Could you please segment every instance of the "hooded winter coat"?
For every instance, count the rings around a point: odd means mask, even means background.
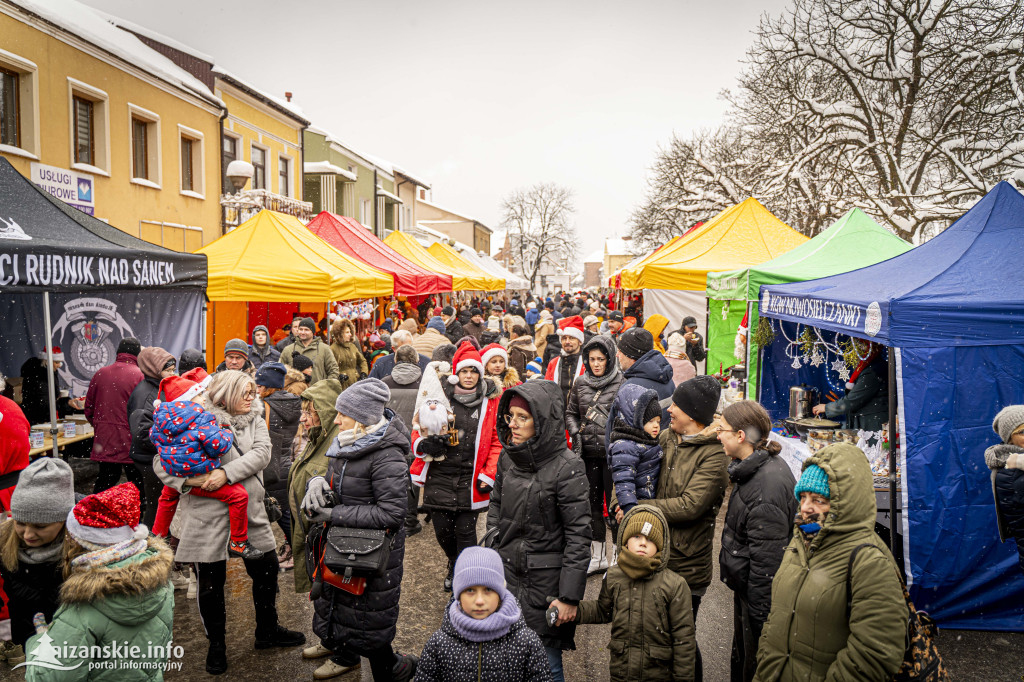
[[[266,410],[266,419],[272,447],[271,462],[264,471],[264,482],[268,492],[281,504],[283,509],[287,509],[287,478],[292,459],[291,454],[292,443],[298,429],[301,412],[301,398],[293,393],[283,390],[278,390],[263,399]]]
[[[573,444],[574,449],[585,458],[606,457],[605,436],[607,421],[614,400],[624,379],[623,375],[617,364],[615,344],[609,337],[595,336],[583,346],[582,355],[585,373],[576,380],[570,392],[566,410],[566,427]],[[597,377],[592,374],[589,361],[590,352],[595,349],[600,349],[609,360],[603,376]],[[591,419],[587,416],[592,408],[604,414],[603,418]]]
[[[274,362],[278,361],[281,355],[280,351],[276,349],[270,341],[270,334],[266,326],[262,325],[257,325],[253,330],[251,338],[250,350],[248,358],[249,361],[255,369],[259,369],[262,364],[268,362]],[[255,333],[262,330],[267,336],[267,343],[263,346],[256,346]]]
[[[759,643],[755,681],[760,682],[817,682],[827,680],[889,680],[901,666],[906,648],[908,612],[894,559],[874,530],[876,507],[870,467],[862,451],[850,444],[832,444],[804,461],[804,469],[815,463],[828,474],[831,508],[808,547],[796,527],[772,584],[772,606]],[[862,544],[872,545],[859,551],[848,574],[850,553]]]
[[[12,642],[23,646],[35,630],[32,620],[35,613],[43,613],[49,623],[53,620],[53,616],[59,605],[59,591],[63,581],[63,545],[66,535],[62,531],[51,544],[38,550],[53,549],[53,556],[37,563],[29,563],[19,555],[16,566],[12,571],[0,560],[0,575],[9,613]],[[0,524],[0,546],[5,546],[15,532],[15,520],[9,519]]]
[[[470,641],[461,635],[452,624],[449,609],[445,608],[441,627],[432,635],[424,647],[416,671],[416,682],[551,682],[552,678],[546,654],[538,636],[527,624],[520,613],[520,619],[513,623],[506,634],[495,639],[481,642]]]
[[[548,342],[548,337],[555,334],[555,328],[551,319],[546,316],[539,319],[535,326],[535,344],[537,356],[544,358]],[[548,364],[545,361],[544,366]]]
[[[161,379],[161,368],[174,358],[170,353],[160,347],[146,347],[140,353],[140,367],[145,379],[137,385],[129,397],[127,409],[132,440],[130,451],[130,457],[134,462],[145,465],[150,465],[156,453],[156,449],[149,438],[154,406]]]
[[[723,529],[719,562],[721,580],[747,602],[751,620],[764,624],[771,606],[771,584],[792,534],[793,522],[798,506],[794,491],[796,482],[788,465],[778,456],[760,448],[744,460],[733,460],[728,467],[728,475],[733,484]]]
[[[373,365],[368,376],[382,380],[391,375],[392,372],[397,363],[396,352],[379,358]],[[421,370],[425,370],[427,365],[430,361],[430,357],[422,354],[418,354],[417,361],[417,365]]]
[[[509,356],[509,365],[515,368],[520,376],[525,376],[525,369],[527,364],[537,357],[537,348],[533,338],[529,336],[523,336],[518,338],[509,340],[507,349]]]
[[[352,322],[347,319],[339,319],[332,325],[331,332],[332,341],[329,347],[336,361],[339,373],[345,377],[338,377],[344,389],[358,381],[361,375],[367,374],[369,370],[366,360],[356,340],[356,331]],[[343,333],[346,329],[352,333],[352,341],[342,342]]]
[[[663,455],[661,446],[643,430],[644,423],[643,414],[648,404],[657,397],[654,391],[634,384],[624,384],[616,396],[611,412],[611,436],[607,445],[607,458],[614,484],[616,501],[625,512],[640,502],[652,499],[655,495]]]
[[[639,358],[632,366],[624,371],[624,385],[629,383],[636,384],[654,390],[658,395],[660,401],[671,397],[675,388],[673,381],[673,369],[663,355],[657,349],[652,349]],[[667,409],[663,409],[661,428],[664,432],[668,427],[669,421]]]
[[[526,622],[539,636],[546,647],[574,649],[575,624],[549,628],[544,617],[551,596],[569,604],[576,604],[583,598],[590,556],[591,526],[589,487],[582,460],[565,446],[564,412],[560,389],[552,381],[534,381],[506,390],[499,401],[498,415],[508,414],[512,396],[520,396],[528,402],[536,430],[535,436],[523,444],[512,444],[510,429],[500,417],[496,428],[503,448],[487,515],[487,530],[498,529],[494,548],[502,557],[508,589],[520,603]]]
[[[264,503],[265,489],[262,472],[271,461],[271,442],[264,417],[263,402],[255,398],[249,412],[232,416],[219,406],[211,405],[207,410],[219,424],[229,424],[235,438],[234,446],[221,457],[220,468],[227,476],[227,483],[241,483],[249,496],[247,509],[249,541],[255,548],[264,552],[276,550],[277,545],[267,516]],[[179,544],[175,553],[175,560],[183,563],[190,562],[207,563],[227,560],[230,528],[229,519],[224,502],[211,498],[182,494],[176,514],[182,525]],[[168,474],[158,460],[154,462],[154,471],[164,484],[185,493],[185,479]]]
[[[1022,455],[1024,448],[1007,443],[991,446],[985,450],[985,460],[990,469],[998,528],[1000,540],[1004,542],[1011,537],[1015,539],[1021,567],[1024,571],[1024,469],[1005,468],[1008,459],[1012,454]]]
[[[658,507],[666,517],[672,544],[672,553],[668,567],[685,579],[692,593],[702,595],[712,579],[713,539],[716,518],[724,497],[728,482],[727,467],[729,459],[711,427],[699,434],[679,439],[670,429],[660,432],[659,439],[663,456],[655,497],[643,504]]]
[[[140,654],[131,661],[153,663],[153,668],[119,668],[90,670],[90,662],[126,660],[115,658],[111,659],[63,657],[59,661],[65,666],[77,666],[77,672],[31,665],[25,668],[25,680],[32,682],[77,679],[121,681],[130,680],[158,680],[163,678],[163,668],[155,666],[168,658],[147,656],[151,645],[166,645],[172,638],[174,600],[170,577],[173,562],[172,553],[162,540],[150,536],[147,549],[126,559],[90,570],[76,568],[62,585],[60,592],[61,605],[46,633],[34,635],[28,642],[27,651],[40,652],[42,638],[76,651],[116,644],[123,649],[137,646]]]
[[[609,568],[602,584],[598,599],[580,602],[577,619],[578,623],[611,623],[611,638],[607,647],[611,652],[610,675],[612,682],[682,682],[695,679],[696,642],[690,590],[683,578],[666,568],[671,556],[671,543],[667,543],[660,553],[661,563],[649,576],[635,580],[628,577],[618,565]],[[617,533],[617,543],[621,548],[627,539],[623,535],[627,520],[640,509],[652,513],[661,519],[664,528],[668,526],[660,510],[641,505],[626,513]]]
[[[398,617],[403,566],[408,478],[406,460],[409,447],[409,434],[400,417],[385,407],[386,425],[343,447],[334,439],[327,453],[328,464],[326,477],[341,502],[331,510],[331,525],[344,527],[388,530],[393,542],[384,575],[368,579],[363,595],[355,595],[324,583],[322,596],[314,600],[313,630],[321,639],[339,641],[354,650],[364,652],[384,646],[394,639]]]
[[[185,478],[209,473],[220,465],[220,458],[230,450],[234,439],[231,432],[219,426],[214,416],[192,401],[176,401],[161,404],[154,413],[154,422],[150,432],[150,440],[156,445],[160,459],[160,463],[164,470],[174,476]]]
[[[391,397],[387,404],[397,415],[401,417],[404,424],[411,425],[415,414],[415,406],[418,392],[424,371],[418,365],[410,363],[399,363],[383,381],[388,387],[391,393]]]
[[[340,377],[338,363],[330,347],[319,338],[314,336],[309,345],[305,347],[298,341],[284,349],[279,362],[292,367],[292,358],[295,353],[301,354],[313,361],[312,376],[312,384],[325,379]],[[359,377],[349,377],[353,382]]]
[[[321,423],[308,431],[308,444],[289,469],[287,483],[288,505],[291,513],[292,527],[291,545],[293,552],[295,589],[297,593],[308,593],[312,588],[307,574],[305,558],[306,539],[310,525],[301,508],[301,502],[305,494],[308,481],[313,477],[326,475],[327,466],[326,454],[338,431],[338,427],[333,422],[336,417],[335,402],[342,389],[337,378],[316,383],[305,390],[301,397],[303,401],[310,401]]]
[[[466,331],[456,315],[452,315],[447,322],[445,328],[444,336],[446,336],[449,342],[457,345],[459,340],[467,335]]]
[[[653,314],[644,321],[643,328],[649,331],[652,335],[654,343],[654,350],[664,354],[666,349],[662,341],[662,335],[669,322],[665,316],[658,314]]]
[[[138,365],[137,357],[129,353],[120,353],[113,364],[103,367],[96,371],[89,383],[84,409],[85,416],[95,429],[91,457],[92,461],[124,464],[130,464],[131,434],[129,426],[127,405],[131,395],[144,377]]]

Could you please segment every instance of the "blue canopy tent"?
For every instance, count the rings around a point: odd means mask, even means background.
[[[896,390],[902,443],[898,453],[902,472],[903,550],[914,602],[945,626],[970,629],[1024,631],[1024,581],[1012,542],[999,543],[989,473],[984,461],[983,450],[999,441],[991,426],[993,416],[1005,405],[1024,403],[1024,277],[1019,266],[1024,260],[1024,196],[1003,181],[943,233],[909,252],[863,269],[812,281],[761,287],[760,315],[875,341],[893,349],[890,373]]]

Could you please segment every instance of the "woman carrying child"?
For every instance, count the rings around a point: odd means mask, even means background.
[[[499,679],[509,682],[551,682],[551,675],[544,648],[538,636],[525,622],[519,604],[507,589],[501,559],[495,550],[481,547],[470,547],[463,551],[456,562],[453,585],[454,597],[445,611],[441,628],[432,635],[423,649],[417,669],[416,682],[447,682],[460,680]]]

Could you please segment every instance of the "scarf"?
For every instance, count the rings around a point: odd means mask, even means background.
[[[484,395],[484,386],[485,378],[482,377],[474,389],[466,389],[461,387],[461,385],[456,384],[454,388],[454,399],[461,404],[467,407],[476,407],[481,403]]]
[[[339,447],[344,447],[352,444],[363,438],[372,434],[387,425],[388,421],[386,417],[382,417],[376,424],[365,427],[365,430],[349,429],[339,432],[336,438],[336,442]]]
[[[637,580],[646,578],[653,574],[661,565],[661,552],[656,553],[653,557],[643,557],[628,550],[623,546],[618,555],[617,564],[626,576],[632,580]]]
[[[134,535],[131,539],[111,545],[102,545],[94,543],[75,537],[75,541],[83,547],[91,551],[74,558],[71,563],[73,568],[83,568],[87,570],[94,570],[126,559],[146,551],[148,544],[147,538],[149,531],[145,525],[140,523],[136,528]]]
[[[18,562],[33,565],[55,562],[60,559],[64,544],[63,539],[63,535],[59,535],[57,539],[46,545],[39,547],[20,547],[18,551]]]
[[[453,599],[448,609],[449,617],[453,627],[460,636],[472,642],[480,643],[497,639],[506,635],[513,624],[521,618],[521,609],[511,593],[506,592],[498,609],[488,617],[480,620],[474,619],[463,611],[457,597]]]
[[[801,534],[805,549],[809,549],[810,545],[821,529],[820,520],[820,515],[816,514],[812,515],[810,519],[805,522],[801,513],[798,512],[796,516],[796,523]]]

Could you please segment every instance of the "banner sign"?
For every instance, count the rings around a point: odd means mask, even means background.
[[[881,330],[883,322],[883,316],[880,305],[876,302],[871,302],[868,306],[818,299],[802,296],[786,296],[772,293],[763,286],[760,307],[760,315],[809,324],[818,327],[875,337]]]
[[[0,253],[0,286],[55,287],[74,285],[86,285],[100,287],[132,287],[167,286],[176,282],[173,262],[167,260],[66,255],[47,253],[22,253]]]
[[[45,191],[69,205],[90,215],[94,215],[95,210],[94,191],[94,180],[93,176],[32,161],[30,170],[32,182]]]
[[[84,396],[90,380],[95,371],[114,362],[118,345],[124,337],[137,337],[144,346],[156,345],[178,357],[185,348],[202,348],[202,291],[190,292],[107,292],[95,294],[51,294],[52,345],[60,347],[66,359],[58,372],[62,389],[70,389],[72,397]],[[45,351],[42,294],[0,296],[0,319],[5,320],[0,347],[0,369],[6,376],[17,376],[24,361]]]

